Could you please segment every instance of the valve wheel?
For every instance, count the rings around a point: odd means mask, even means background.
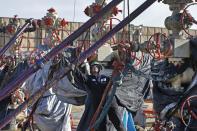
[[[197,3],[192,3],[190,4],[185,7],[181,16],[181,24],[183,29],[185,33],[191,37],[193,37],[193,34],[192,36],[184,25],[186,23],[184,21],[186,17],[187,17],[190,23],[193,23],[197,25],[197,20],[196,20],[192,17],[190,13],[188,13],[188,8],[190,8],[192,6],[197,5]]]
[[[192,102],[196,101],[197,97],[197,95],[193,95],[195,96],[191,96],[186,99],[183,103],[181,107],[180,116],[181,114],[181,119],[183,123],[186,127],[192,128],[195,129],[193,128],[197,129],[197,126],[190,126],[190,125],[186,123],[185,117],[184,113],[185,115],[184,111],[187,111],[187,115],[189,115],[189,117],[192,117],[190,118],[196,121],[197,119],[197,112],[194,110],[195,108],[194,104],[193,106],[191,102],[194,101]]]
[[[70,34],[69,31],[67,29],[65,29],[63,27],[59,29],[54,29],[52,33],[52,37],[55,39],[56,42],[61,43],[62,42],[62,39],[60,38],[60,34],[63,36],[63,35],[66,35],[69,36]],[[63,33],[62,35],[61,33]],[[60,33],[60,34],[59,34]],[[64,36],[65,37],[65,36]]]
[[[154,59],[158,59],[159,60],[165,58],[170,55],[170,54],[172,50],[172,46],[171,42],[165,34],[160,33],[156,33],[154,34],[150,37],[148,41],[147,48],[146,48],[149,53]],[[165,41],[167,41],[169,46],[169,47],[166,51],[162,51],[161,49],[162,47],[161,43]],[[154,41],[157,43],[152,42]]]
[[[108,19],[109,21],[109,30],[112,30],[113,26],[113,21],[116,20],[117,22],[121,22],[121,20],[117,18],[113,17],[112,17]],[[111,39],[111,43],[114,45],[119,43],[118,42],[115,37],[114,35]],[[104,28],[107,29],[106,25],[107,21],[104,21],[102,27],[100,29],[101,31],[103,27]],[[122,36],[120,37],[125,38],[123,36],[125,33],[124,27],[123,29]],[[121,40],[120,42],[124,44],[126,41],[127,40]]]
[[[131,58],[134,59],[135,63],[133,66],[137,67],[138,66],[143,62],[144,57],[144,53],[142,51],[141,53],[141,57],[138,57],[136,53],[137,52],[131,52]]]

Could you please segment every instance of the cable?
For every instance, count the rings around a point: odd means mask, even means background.
[[[125,0],[123,2],[123,19],[125,19],[125,2],[126,4]]]
[[[106,0],[103,0],[101,4],[101,7],[103,7],[105,3]]]
[[[128,11],[127,9],[128,17],[130,14],[130,2],[129,1],[131,0],[127,0],[127,7]],[[130,22],[128,25],[128,40],[130,43]]]
[[[76,9],[76,0],[74,0],[74,8],[73,19],[73,23],[75,21]]]
[[[188,122],[187,124],[184,117],[184,112],[185,106],[187,106],[186,110],[187,109],[189,114],[192,119],[196,120],[196,115],[195,111],[192,111],[191,104],[192,99],[197,99],[197,95],[193,95],[193,96],[188,97],[183,103],[181,106],[180,112],[181,118],[182,123],[186,126],[185,127],[192,129],[197,129],[197,126],[191,126],[189,125],[191,120],[190,118]]]

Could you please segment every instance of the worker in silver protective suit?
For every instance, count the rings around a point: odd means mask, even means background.
[[[71,84],[70,79],[71,75],[68,72],[69,76],[65,76],[60,80],[59,80],[57,84],[44,93],[43,95],[30,110],[31,110],[35,109],[33,113],[33,117],[34,121],[38,128],[42,131],[71,131],[71,127],[70,116],[72,104],[77,105],[82,105],[84,102],[86,96],[86,92],[77,89]],[[64,68],[68,66],[67,59],[75,57],[74,48],[67,48],[63,54],[62,55],[61,59],[55,62],[50,61],[44,65],[44,67],[35,73],[26,80],[23,84],[22,89],[30,96],[31,96],[43,86],[46,82],[51,80],[56,74],[56,72],[63,70]]]
[[[125,113],[122,113],[122,118],[125,126],[127,130],[135,130],[135,124],[133,123],[133,119],[141,108],[143,103],[143,101],[145,94],[149,91],[145,89],[147,86],[149,82],[150,81],[146,78],[140,75],[139,74],[137,70],[141,71],[139,72],[149,73],[149,70],[147,70],[149,62],[145,63],[148,65],[144,66],[140,66],[136,67],[134,66],[135,64],[134,60],[131,56],[130,49],[130,45],[128,44],[119,44],[116,51],[112,54],[112,61],[113,65],[117,68],[119,68],[118,66],[122,65],[123,66],[126,68],[127,66],[129,69],[124,77],[123,76],[116,91],[115,95],[119,104],[119,108],[123,110],[124,110]],[[150,61],[149,57],[150,56],[146,55],[147,61]],[[126,121],[130,119],[132,121]],[[144,124],[140,125],[143,126]]]

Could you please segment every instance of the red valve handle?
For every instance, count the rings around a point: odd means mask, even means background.
[[[141,64],[144,58],[144,54],[145,53],[141,52],[141,57],[137,57],[136,52],[131,52],[131,58],[135,60],[136,62],[133,66],[137,67],[138,66]]]
[[[192,6],[195,5],[197,5],[197,3],[192,3],[190,4],[185,7],[181,16],[181,24],[184,31],[188,36],[193,37],[193,35],[191,35],[187,29],[186,29],[184,25],[184,21],[185,17],[188,17],[190,22],[196,24],[197,24],[197,20],[196,20],[192,17],[190,13],[188,13],[187,9]],[[195,2],[197,2],[196,0]]]
[[[172,51],[172,46],[171,42],[165,34],[160,33],[156,33],[154,34],[150,37],[148,41],[147,48],[146,48],[149,53],[154,59],[158,59],[159,60],[165,58],[170,55],[170,54]],[[169,46],[168,50],[167,50],[163,52],[161,50],[161,43],[162,41],[168,41]],[[154,39],[153,41],[157,42],[156,43],[152,43],[152,39]],[[163,40],[162,39],[163,37]]]
[[[197,120],[197,114],[192,110],[191,101],[195,99],[197,99],[197,95],[193,95],[195,96],[191,96],[186,99],[183,103],[181,107],[180,113],[182,122],[185,126],[190,128],[197,129],[197,126],[191,126],[188,124],[187,124],[183,114],[184,114],[184,110],[187,110],[189,114],[193,120]]]

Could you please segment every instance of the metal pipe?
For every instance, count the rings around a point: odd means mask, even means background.
[[[122,0],[114,0],[107,5],[97,14],[91,18],[85,23],[77,30],[74,32],[69,36],[60,44],[53,49],[47,54],[42,58],[41,59],[36,61],[36,64],[32,67],[31,67],[24,72],[20,75],[14,80],[7,85],[8,86],[3,87],[3,90],[0,91],[0,101],[11,94],[13,92],[18,89],[20,84],[24,82],[27,78],[40,69],[42,65],[48,61],[49,61],[49,59],[53,57],[63,50],[65,48],[68,46],[83,33],[88,29],[100,18],[106,13],[110,10],[115,6],[119,4]]]
[[[119,31],[126,25],[128,24],[138,16],[150,6],[157,0],[148,0],[146,1],[140,6],[135,10],[128,16],[117,25],[104,36],[99,40],[92,46],[82,54],[81,54],[79,58],[79,63],[81,63],[94,52],[99,48],[114,35]],[[78,61],[75,61],[76,64]]]
[[[21,112],[29,106],[33,104],[35,104],[35,102],[47,91],[45,90],[51,89],[49,88],[53,86],[59,81],[57,80],[52,82],[51,82],[49,86],[48,84],[50,83],[47,83],[39,90],[32,95],[29,99],[24,102],[13,111],[7,115],[4,119],[0,121],[0,130],[4,127],[9,123],[10,123],[13,118],[14,118]]]
[[[18,30],[10,40],[0,51],[0,57],[2,57],[2,56],[11,46],[12,45],[14,44],[16,40],[24,31],[31,23],[33,19],[28,19],[30,20],[27,20],[25,24]]]
[[[74,61],[73,64],[79,64],[81,63],[88,57],[92,54],[101,46],[117,32],[127,24],[133,20],[138,16],[151,5],[157,0],[148,0],[145,2],[133,12],[127,18],[121,22],[116,26],[109,32],[93,45],[86,51],[81,54],[79,58]],[[0,129],[2,128],[10,122],[13,117],[17,116],[17,114],[18,114],[29,105],[33,104],[32,103],[37,101],[44,93],[46,91],[52,87],[61,79],[71,70],[71,69],[70,65],[69,67],[66,67],[65,70],[60,71],[58,75],[54,75],[56,76],[53,81],[51,81],[47,83],[41,88],[32,96],[15,110],[16,111],[11,112],[6,118],[1,121],[0,122]]]

